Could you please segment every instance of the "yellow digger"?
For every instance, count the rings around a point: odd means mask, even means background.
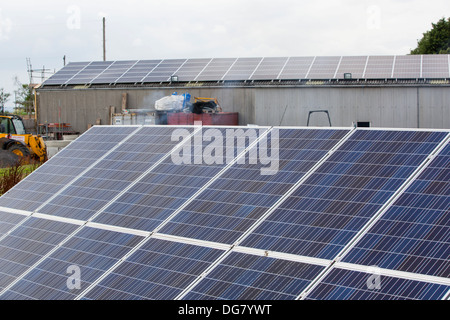
[[[16,115],[0,115],[0,150],[7,150],[25,159],[29,158],[41,162],[45,162],[47,159],[47,152],[45,143],[42,137],[26,133],[22,118]]]

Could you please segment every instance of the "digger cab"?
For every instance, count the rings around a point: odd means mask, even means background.
[[[22,120],[18,115],[0,115],[0,150],[7,150],[14,153],[20,157],[27,158],[33,158],[38,161],[45,162],[47,157],[46,145],[42,137],[33,135],[27,133]]]
[[[22,120],[20,117],[13,115],[11,116],[0,116],[0,134],[13,135],[25,135],[27,134]]]

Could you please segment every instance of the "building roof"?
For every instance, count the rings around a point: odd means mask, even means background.
[[[412,79],[416,81],[420,79],[450,79],[450,55],[398,55],[396,56],[333,56],[297,57],[231,58],[174,59],[156,60],[109,61],[76,62],[70,63],[44,82],[43,86],[112,85],[133,85],[156,84],[178,82],[225,82],[270,81],[316,81],[339,80],[393,80]]]

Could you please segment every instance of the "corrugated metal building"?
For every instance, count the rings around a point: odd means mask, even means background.
[[[40,123],[63,122],[82,132],[100,119],[102,124],[110,124],[111,107],[116,107],[116,113],[121,111],[123,93],[127,94],[127,108],[132,109],[152,109],[156,101],[175,92],[188,93],[195,97],[213,97],[218,99],[224,112],[239,112],[239,124],[306,126],[311,115],[309,125],[325,126],[330,124],[326,113],[310,113],[311,111],[328,110],[332,126],[347,127],[357,123],[375,127],[422,128],[450,129],[450,55],[419,55],[414,56],[281,57],[277,58],[229,58],[83,62],[70,63],[43,84],[39,91],[39,109],[38,118]]]

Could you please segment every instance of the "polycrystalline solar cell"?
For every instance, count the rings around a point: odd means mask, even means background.
[[[99,210],[137,179],[141,175],[173,149],[178,143],[178,141],[172,141],[172,132],[177,129],[174,127],[145,127],[103,159],[44,207],[39,212],[47,214],[82,220],[88,220]],[[192,132],[192,128],[185,130],[188,133]]]
[[[380,286],[376,286],[376,282],[371,280],[374,276],[374,274],[335,268],[321,281],[307,297],[306,300],[441,300],[450,288],[449,286],[431,283],[386,276],[380,276],[379,281]]]
[[[71,238],[24,277],[3,294],[0,299],[7,300],[73,300],[85,289],[94,282],[135,247],[143,238],[138,236],[110,231],[86,227]],[[70,268],[75,266],[80,270],[80,288],[74,289],[68,286],[68,280],[75,270]]]
[[[38,219],[31,217],[7,236],[0,241],[0,290],[3,290],[53,249],[70,234],[75,231],[78,226],[60,222]]]
[[[423,55],[422,68],[422,78],[446,78],[450,77],[449,64],[449,55]]]
[[[213,263],[217,259],[223,254],[221,250],[156,239],[149,239],[142,247],[135,252],[90,291],[83,299],[90,300],[173,300]]]
[[[171,60],[164,60],[154,68],[148,76],[141,81],[144,82],[158,82],[169,81],[170,77],[177,74],[176,73],[178,70],[187,60],[183,59],[175,59]]]
[[[343,261],[364,265],[376,265],[383,268],[450,278],[450,216],[450,146],[447,146],[439,156],[435,158],[423,172],[344,258]]]
[[[272,58],[264,58],[261,63],[258,67],[253,74],[250,79],[255,80],[273,80],[277,79],[280,73],[285,65],[288,58],[287,57],[283,58]]]
[[[187,294],[184,298],[186,300],[294,300],[316,277],[325,268],[320,266],[246,254],[233,252],[218,265]]]
[[[314,62],[309,72],[306,76],[309,79],[333,79],[339,64],[341,57],[317,57]]]
[[[367,56],[344,56],[341,61],[336,75],[336,79],[344,79],[344,73],[351,73],[353,79],[363,78],[363,76],[367,60]]]
[[[60,85],[64,84],[67,80],[66,78],[54,78],[52,79],[46,80],[44,85],[50,86],[51,85]]]
[[[136,130],[136,128],[126,127],[93,127],[88,131],[57,154],[7,193],[0,198],[0,206],[16,209],[30,211],[34,211],[48,200],[79,175],[93,164],[103,155],[115,147],[124,139],[129,135]]]
[[[71,79],[64,84],[87,84],[89,83],[93,80],[100,75],[111,66],[113,62],[112,61],[108,61],[106,62],[93,62],[88,65],[84,68],[77,74]]]
[[[104,69],[108,67],[114,63],[114,61],[93,61],[87,65],[85,69]]]
[[[364,76],[364,78],[371,79],[387,78],[391,78],[394,64],[394,56],[369,56],[369,58]]]
[[[233,64],[238,59],[234,58],[215,58],[208,64],[204,70],[200,73],[196,79],[198,81],[220,81]]]
[[[9,213],[8,212],[0,211],[0,237],[4,236],[6,234],[22,221],[26,219],[26,217],[21,215]]]
[[[297,79],[304,79],[306,76],[315,58],[313,57],[291,57],[287,62],[284,68],[280,74],[278,78],[284,80]]]
[[[312,130],[274,129],[267,139],[265,139],[246,156],[247,159],[260,157],[254,165],[248,160],[243,164],[235,164],[230,168],[165,226],[159,232],[167,234],[204,240],[232,244],[291,188],[309,170],[346,134],[349,130]],[[264,170],[268,170],[273,165],[274,175],[263,175]],[[278,159],[277,163],[271,161]],[[267,147],[268,152],[263,150]]]
[[[211,60],[212,59],[189,59],[175,74],[179,77],[179,81],[194,81],[201,72]]]
[[[357,130],[350,138],[279,206],[275,211],[264,220],[260,226],[243,241],[243,246],[327,259],[333,259],[364,226],[438,145],[447,134],[443,132],[364,130]]]
[[[107,69],[91,81],[92,84],[107,83],[113,83],[115,82],[137,62],[135,61],[116,61]]]
[[[161,63],[162,60],[143,60],[138,62],[134,65],[119,78],[117,79],[117,83],[138,83],[142,81],[157,65]]]
[[[211,142],[198,140],[194,137],[191,142],[191,146],[182,151],[187,155],[189,151],[192,156],[188,158],[186,164],[178,165],[171,156],[155,168],[97,217],[94,222],[147,231],[152,231],[173,213],[225,167],[227,160],[222,157],[222,163],[216,162],[209,164],[205,161],[205,157],[197,163],[193,156],[197,154],[206,155]],[[214,139],[226,136],[226,128],[208,128],[199,133],[195,137]],[[243,137],[245,132],[241,130],[228,129],[236,133],[237,137]],[[223,155],[226,156],[226,150],[222,149]],[[197,151],[197,146],[201,147],[201,151]],[[225,147],[225,143],[219,147]],[[237,143],[235,149],[239,148]]]
[[[239,58],[233,65],[229,71],[225,75],[222,80],[249,80],[249,79],[263,58]]]
[[[70,79],[90,63],[86,62],[81,62],[79,63],[70,63],[53,75],[47,80],[44,83],[44,85],[49,85],[56,84],[61,85],[68,81]]]
[[[393,76],[395,78],[420,78],[421,70],[421,55],[409,55],[407,56],[397,56],[396,59]]]
[[[78,71],[74,72],[68,73],[62,73],[56,74],[47,80],[45,81],[44,85],[61,85],[63,84],[73,77]]]

